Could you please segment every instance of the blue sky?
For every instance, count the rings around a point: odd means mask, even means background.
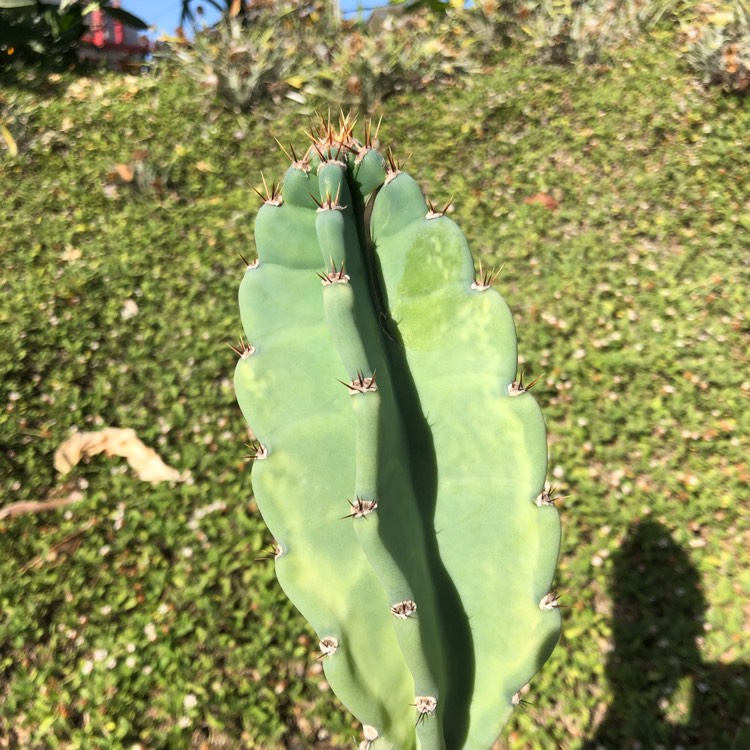
[[[157,34],[172,34],[179,24],[180,14],[182,5],[180,0],[121,0],[121,6],[142,19],[147,23],[157,28]],[[367,7],[383,4],[388,4],[388,0],[364,0],[360,2],[356,0],[341,0],[342,8],[345,13],[355,11],[360,4]],[[210,23],[218,16],[209,4],[195,0],[192,4],[193,8],[202,4],[207,13],[206,18]]]

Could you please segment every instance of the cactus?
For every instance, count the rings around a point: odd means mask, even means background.
[[[267,186],[254,228],[258,259],[248,264],[238,295],[244,333],[235,374],[236,398],[255,436],[252,486],[262,515],[276,541],[274,560],[279,583],[319,636],[319,653],[331,688],[362,725],[364,750],[487,750],[520,700],[520,691],[548,657],[559,636],[560,620],[556,594],[550,590],[560,544],[559,518],[545,483],[547,457],[544,420],[517,369],[516,336],[509,308],[492,286],[494,275],[476,274],[467,242],[456,225],[427,201],[419,187],[390,154],[384,158],[368,125],[362,143],[353,136],[354,120],[342,116],[338,125],[326,120],[310,134],[313,142],[301,158],[293,149],[282,189]]]

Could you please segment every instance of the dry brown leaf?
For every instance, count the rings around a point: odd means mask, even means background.
[[[538,193],[529,197],[528,196],[523,202],[528,205],[538,204],[550,211],[556,211],[559,207],[559,202],[553,197],[546,193]]]
[[[54,462],[55,469],[62,474],[66,474],[84,458],[103,453],[108,456],[117,456],[126,458],[141,480],[153,483],[163,481],[184,481],[190,476],[190,472],[181,472],[165,464],[156,452],[144,444],[136,435],[135,430],[109,427],[95,432],[77,432],[59,446],[55,453]]]
[[[127,183],[133,182],[134,177],[134,173],[131,167],[127,164],[117,163],[114,167],[115,170],[120,179]]]
[[[0,124],[0,134],[5,142],[7,148],[12,158],[18,156],[18,149],[16,141],[8,128],[4,124]]]

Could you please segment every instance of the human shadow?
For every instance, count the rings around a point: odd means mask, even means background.
[[[699,574],[682,548],[676,544],[665,526],[650,519],[632,525],[622,547],[614,558],[614,577],[612,585],[614,649],[607,664],[606,673],[614,692],[614,699],[595,735],[584,747],[588,750],[679,750],[745,750],[750,746],[750,665],[742,663],[728,664],[703,662],[696,640],[702,635],[706,604]]]

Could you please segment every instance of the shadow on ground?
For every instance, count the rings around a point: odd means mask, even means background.
[[[593,739],[584,746],[586,750],[679,750],[742,750],[750,748],[750,664],[704,663],[696,641],[704,632],[703,626],[706,604],[699,575],[683,549],[674,542],[666,527],[651,519],[633,525],[614,561],[614,578],[612,583],[614,648],[605,671],[614,692],[614,700]]]

